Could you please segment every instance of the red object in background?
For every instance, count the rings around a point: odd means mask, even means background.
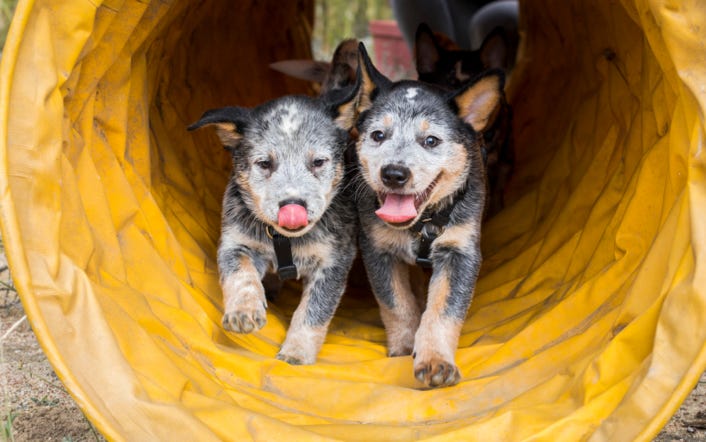
[[[370,20],[369,27],[373,42],[374,56],[376,68],[387,77],[394,81],[405,78],[416,78],[416,72],[412,61],[412,57],[405,41],[397,25],[396,21],[392,20]]]

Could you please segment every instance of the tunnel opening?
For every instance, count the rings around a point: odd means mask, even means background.
[[[705,294],[696,290],[688,170],[692,138],[701,124],[693,101],[683,98],[668,44],[651,27],[656,12],[640,2],[521,2],[523,48],[509,88],[517,162],[505,209],[485,224],[483,234],[484,267],[456,355],[463,379],[456,388],[422,391],[412,376],[412,358],[387,358],[378,311],[369,291],[351,289],[338,311],[316,365],[294,368],[274,359],[300,291],[294,284],[269,311],[267,327],[251,336],[225,333],[220,325],[222,310],[215,255],[220,228],[220,207],[231,159],[208,132],[189,134],[184,129],[206,109],[227,105],[251,106],[286,93],[313,93],[308,84],[281,76],[267,67],[274,60],[309,57],[314,0],[207,2],[106,2],[97,8],[87,2],[68,2],[55,10],[40,0],[20,11],[8,55],[3,55],[8,102],[26,105],[4,107],[7,134],[2,233],[28,316],[59,376],[99,428],[111,438],[168,437],[235,439],[243,437],[343,437],[351,440],[504,437],[517,441],[535,435],[576,439],[589,434],[616,440],[654,433],[698,376],[692,364],[703,365],[702,346],[673,343],[704,342],[703,331],[681,331],[679,321],[697,325]]]

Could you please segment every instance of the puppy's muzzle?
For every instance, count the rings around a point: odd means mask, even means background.
[[[409,168],[399,165],[387,165],[382,168],[380,174],[382,182],[390,189],[398,189],[403,187],[409,180],[411,176],[411,172]]]
[[[305,208],[307,207],[307,205],[305,201],[300,199],[287,199],[279,202],[279,206],[280,208],[284,206],[292,204],[301,206]]]

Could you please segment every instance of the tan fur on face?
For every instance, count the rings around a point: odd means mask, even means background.
[[[366,157],[359,156],[359,162],[361,166],[361,170],[364,175],[370,174],[369,173],[369,163]]]
[[[341,182],[344,176],[344,167],[342,164],[338,164],[336,168],[332,186],[331,187],[332,189],[329,195],[329,200],[330,198],[334,188],[335,190],[337,187]]]
[[[457,190],[463,185],[464,181],[467,164],[468,153],[462,144],[453,144],[453,161],[448,161],[440,176],[438,181],[427,201],[427,205],[437,203]]]
[[[335,173],[330,190],[326,193],[326,200],[330,202],[335,193],[338,192],[338,186],[341,182],[344,176],[344,166],[339,164],[335,169]]]
[[[393,123],[393,119],[391,115],[388,114],[383,117],[383,125],[386,127],[391,127]]]
[[[251,188],[249,181],[249,176],[245,173],[239,173],[236,178],[238,184],[241,188],[244,195],[247,195],[252,201],[253,205],[252,210],[259,219],[264,221],[269,219],[264,213],[261,208],[261,200],[260,195]]]
[[[424,133],[425,132],[429,129],[430,125],[429,121],[424,119],[422,120],[421,121],[419,127],[420,132]]]

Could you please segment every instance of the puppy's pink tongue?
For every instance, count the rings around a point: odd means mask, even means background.
[[[291,230],[306,226],[308,224],[306,207],[296,204],[288,204],[281,207],[278,213],[278,225]]]
[[[387,222],[398,223],[409,221],[417,216],[417,211],[414,202],[414,195],[409,195],[387,194],[383,205],[375,212],[378,217]]]

